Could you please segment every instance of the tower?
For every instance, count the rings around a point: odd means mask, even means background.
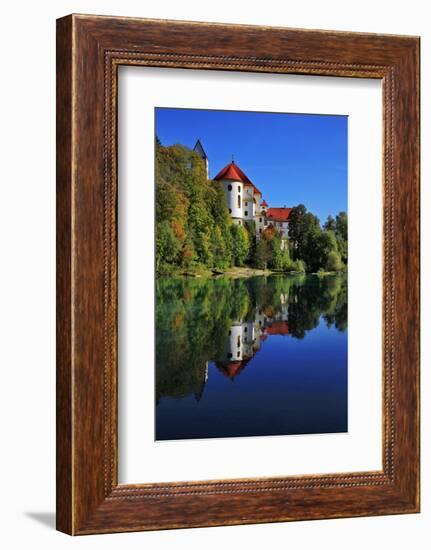
[[[243,223],[244,213],[243,203],[244,191],[244,187],[248,178],[245,175],[233,161],[227,165],[213,178],[222,185],[225,193],[227,205],[230,214],[235,223],[241,224]]]
[[[202,145],[200,139],[198,139],[193,149],[193,151],[197,153],[202,159],[204,162],[206,170],[206,174],[208,180],[209,177],[209,165],[208,158]]]
[[[262,200],[262,194],[235,162],[233,160],[227,165],[216,175],[214,179],[222,184],[225,192],[228,209],[234,222],[241,224],[254,221],[255,223],[257,237],[263,232],[264,226],[264,215],[261,208]]]

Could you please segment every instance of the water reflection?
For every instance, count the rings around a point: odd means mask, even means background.
[[[161,279],[157,280],[156,316],[156,439],[163,439],[322,432],[331,431],[345,431],[347,423],[347,284],[345,276],[280,276],[243,279]],[[312,405],[305,415],[302,406],[311,399]],[[235,381],[235,389],[226,385],[222,380]],[[256,405],[262,409],[262,415],[256,416]],[[314,380],[309,377],[318,365]],[[292,388],[298,384],[296,394]]]

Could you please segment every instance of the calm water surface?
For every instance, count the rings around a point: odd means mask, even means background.
[[[275,276],[240,279],[212,279],[162,278],[157,280],[156,314],[156,440],[347,432],[347,282],[344,276]]]

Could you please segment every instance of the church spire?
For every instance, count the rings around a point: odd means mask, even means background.
[[[208,158],[202,145],[200,138],[198,138],[194,147],[193,150],[195,152],[201,157],[204,162],[206,169],[206,173],[208,179],[209,177],[209,165]]]

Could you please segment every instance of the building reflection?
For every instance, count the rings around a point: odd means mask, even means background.
[[[329,328],[333,327],[340,331],[347,330],[347,287],[346,278],[336,277],[291,277],[273,276],[268,278],[189,280],[159,280],[157,290],[156,373],[156,404],[162,398],[181,399],[189,396],[198,401],[202,400],[206,387],[210,387],[214,377],[215,386],[221,381],[217,374],[221,374],[229,380],[235,381],[249,365],[268,339],[273,336],[302,339],[318,326],[321,318]]]
[[[218,370],[223,374],[232,380],[242,372],[253,357],[260,350],[263,343],[269,336],[278,335],[289,335],[288,314],[288,296],[280,294],[280,305],[277,311],[256,309],[254,313],[254,318],[250,320],[237,320],[232,323],[228,333],[222,355],[216,359],[215,363]]]

